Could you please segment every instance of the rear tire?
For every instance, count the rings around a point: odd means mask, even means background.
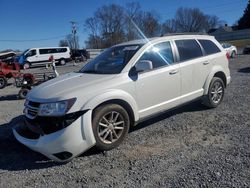
[[[96,144],[97,149],[104,151],[106,150],[110,150],[117,147],[118,146],[122,143],[128,133],[130,124],[130,121],[129,116],[127,112],[124,108],[119,105],[115,104],[106,104],[108,105],[103,105],[99,107],[94,111],[93,116],[92,125],[94,136],[95,136]]]
[[[211,81],[209,88],[208,93],[203,99],[203,104],[208,107],[211,108],[215,108],[222,102],[224,95],[224,91],[225,87],[224,83],[221,78],[217,77],[214,77]]]
[[[236,56],[236,52],[234,50],[231,54],[231,58],[235,58]]]
[[[66,60],[64,59],[60,59],[60,65],[66,65]]]
[[[7,79],[5,77],[1,76],[0,79],[0,89],[2,89],[6,87],[7,83]]]

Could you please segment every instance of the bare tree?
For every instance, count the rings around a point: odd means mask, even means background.
[[[147,37],[152,37],[156,36],[160,34],[161,24],[159,22],[159,18],[157,14],[153,12],[141,12],[140,16],[138,20],[138,25],[141,30],[142,30],[143,34]]]
[[[178,33],[179,32],[203,32],[205,29],[207,23],[206,18],[206,17],[199,9],[195,8],[194,9],[190,8],[179,8],[176,13],[175,19]]]
[[[177,28],[175,19],[168,19],[170,20],[166,20],[162,25],[162,34],[173,33],[177,32]]]
[[[68,45],[70,48],[71,49],[79,49],[79,38],[80,37],[76,36],[76,40],[74,42],[74,38],[73,34],[70,34],[66,36],[66,39],[68,43]],[[76,45],[75,43],[76,41]]]
[[[134,24],[136,22],[138,22],[141,11],[141,7],[139,3],[137,2],[129,2],[131,3],[127,3],[125,9],[125,19],[126,39],[129,41],[137,38],[137,34],[138,32],[135,27]]]
[[[59,47],[68,47],[69,45],[67,40],[63,39],[59,41]]]
[[[124,11],[123,7],[120,6],[115,4],[110,4],[112,5],[106,6],[106,5],[98,9],[95,15],[99,22],[100,26],[100,32],[103,38],[103,43],[104,47],[109,47],[115,44],[119,43],[123,41],[125,37],[123,23],[124,25]]]
[[[85,22],[84,27],[88,30],[89,30],[91,34],[90,35],[87,42],[86,41],[86,46],[89,48],[100,48],[101,46],[100,40],[101,40],[99,36],[99,23],[96,17],[90,17],[92,18],[88,18]]]

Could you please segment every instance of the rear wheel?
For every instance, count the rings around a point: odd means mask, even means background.
[[[110,150],[118,146],[125,138],[128,132],[130,123],[129,115],[125,109],[119,105],[115,104],[109,104],[98,107],[95,111],[94,111],[92,123],[93,131],[96,141],[96,147],[101,150]]]
[[[222,102],[224,95],[224,89],[225,87],[223,82],[221,78],[217,77],[214,77],[211,82],[209,88],[208,93],[204,98],[203,103],[207,106],[211,108],[215,108],[216,107]]]
[[[2,88],[6,87],[7,83],[7,81],[5,77],[1,76],[0,79],[0,89],[4,89]]]
[[[66,60],[64,59],[60,59],[60,65],[65,65],[66,64]]]
[[[236,56],[236,52],[234,50],[231,54],[231,58],[235,58]]]

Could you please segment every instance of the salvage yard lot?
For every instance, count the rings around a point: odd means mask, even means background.
[[[132,128],[125,142],[118,148],[111,151],[101,153],[93,149],[65,164],[55,163],[18,143],[13,137],[11,128],[19,119],[23,109],[24,100],[17,100],[15,95],[19,90],[12,85],[0,91],[0,187],[72,187],[163,187],[203,186],[216,187],[250,187],[250,55],[242,55],[230,61],[232,83],[227,87],[223,103],[217,109],[208,109],[197,102],[192,103],[171,111],[162,114],[147,121],[140,123],[137,127]],[[73,71],[79,69],[81,65],[74,67],[69,65],[65,67],[58,67],[59,73]],[[42,68],[37,68],[30,71],[38,71]]]

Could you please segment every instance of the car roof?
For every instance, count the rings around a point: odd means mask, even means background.
[[[168,34],[161,37],[148,38],[144,39],[134,40],[126,42],[119,44],[114,46],[128,45],[132,45],[145,44],[149,42],[153,42],[151,43],[162,40],[180,39],[188,39],[192,38],[197,39],[214,39],[214,36],[212,36],[205,34],[195,34],[192,33],[188,34]]]

